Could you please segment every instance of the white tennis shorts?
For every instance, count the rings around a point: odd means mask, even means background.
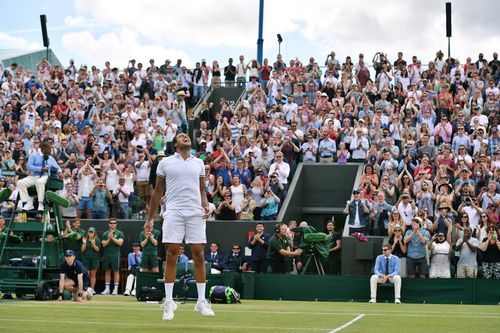
[[[164,221],[162,227],[162,243],[182,244],[183,240],[188,244],[206,244],[206,220],[204,220],[202,216],[198,215],[191,216],[192,212],[178,212],[168,211],[163,214]]]

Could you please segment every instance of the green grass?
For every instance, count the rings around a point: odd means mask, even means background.
[[[206,318],[193,311],[194,303],[180,304],[175,314],[175,319],[169,323],[161,321],[162,311],[158,304],[149,304],[138,302],[134,298],[119,296],[96,296],[92,301],[81,304],[73,302],[0,301],[0,325],[2,332],[46,332],[50,333],[67,332],[103,332],[107,333],[150,332],[254,332],[328,332],[345,324],[363,313],[363,317],[340,331],[371,333],[402,332],[406,333],[434,331],[445,332],[499,332],[500,322],[500,306],[417,304],[403,304],[399,305],[382,303],[372,304],[362,303],[266,301],[255,301],[245,300],[240,304],[227,305],[223,304],[213,304],[216,318]]]

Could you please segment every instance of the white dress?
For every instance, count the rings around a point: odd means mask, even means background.
[[[431,266],[430,264],[429,277],[432,278],[451,278],[450,269],[450,256],[449,258],[450,244],[446,241],[442,243],[434,243],[434,247],[432,253]]]
[[[235,212],[237,213],[241,212],[241,206],[243,202],[244,198],[244,192],[243,188],[244,186],[245,185],[241,184],[237,186],[232,185],[230,188],[232,195],[232,201],[235,207]]]

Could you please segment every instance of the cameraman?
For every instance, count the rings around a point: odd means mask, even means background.
[[[287,228],[286,224],[281,223],[276,225],[275,229],[275,233],[270,239],[268,248],[267,257],[272,273],[277,274],[281,273],[281,274],[290,272],[292,268],[292,262],[290,258],[300,256],[303,250],[299,249],[291,252],[291,240],[286,236]]]

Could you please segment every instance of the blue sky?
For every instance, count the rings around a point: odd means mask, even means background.
[[[167,57],[173,61],[180,57],[188,66],[205,57],[209,63],[216,58],[223,66],[229,57],[237,58],[242,53],[249,60],[256,56],[258,0],[246,0],[136,1],[87,0],[51,1],[3,0],[3,8],[17,8],[2,17],[0,33],[0,49],[34,49],[42,47],[39,14],[47,14],[51,47],[64,65],[73,57],[77,65],[82,64],[102,66],[105,60],[110,60],[113,66],[124,68],[131,57],[146,63],[151,58],[161,65]],[[312,55],[322,64],[327,53],[334,49],[342,62],[348,54],[355,59],[360,52],[370,59],[376,51],[385,51],[392,60],[400,49],[404,51],[406,60],[415,54],[425,63],[432,59],[437,50],[442,49],[446,55],[447,41],[445,36],[444,1],[440,0],[377,0],[367,1],[311,0],[307,2],[299,0],[267,0],[265,8],[264,39],[264,55],[274,61],[278,48],[276,34],[281,33],[283,37],[282,52],[286,61],[296,57],[306,63]],[[500,8],[500,1],[490,0],[475,2],[455,0],[453,4],[453,24],[452,55],[464,61],[468,55],[475,61],[482,50],[488,60],[500,44],[497,14]]]

